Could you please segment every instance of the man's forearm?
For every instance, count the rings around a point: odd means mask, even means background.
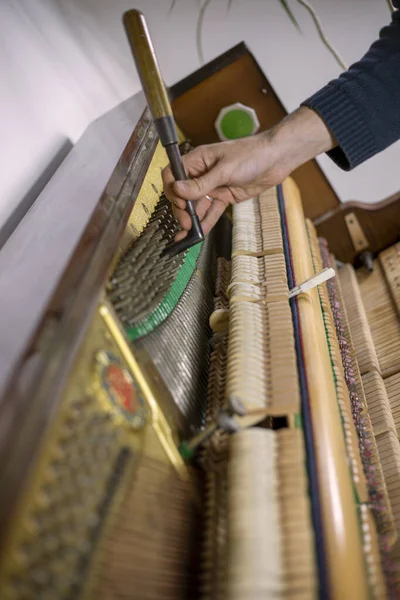
[[[301,107],[289,115],[273,128],[262,134],[269,143],[273,145],[278,156],[282,168],[286,171],[291,172],[302,164],[315,157],[330,150],[336,146],[336,141],[322,119],[312,110],[306,107]]]

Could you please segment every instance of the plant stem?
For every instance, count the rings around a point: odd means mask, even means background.
[[[196,34],[196,42],[198,55],[201,65],[204,65],[205,62],[203,52],[201,38],[203,23],[206,11],[212,0],[204,0],[204,1],[200,9],[197,23]]]

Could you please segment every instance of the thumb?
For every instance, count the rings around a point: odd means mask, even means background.
[[[199,177],[182,181],[178,181],[173,184],[174,192],[180,197],[187,200],[197,200],[213,191],[217,187],[224,185],[223,174],[221,169],[217,166],[215,166],[207,173]]]

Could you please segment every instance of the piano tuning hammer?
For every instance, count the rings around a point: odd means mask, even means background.
[[[124,26],[144,92],[161,144],[165,148],[175,180],[186,180],[186,176],[181,157],[178,144],[178,137],[174,119],[166,88],[163,81],[145,19],[142,13],[137,10],[129,10],[124,15],[123,20]],[[172,256],[179,254],[194,245],[204,240],[204,236],[199,218],[196,213],[195,206],[192,201],[187,201],[186,209],[191,218],[192,227],[186,238],[166,248],[165,254]]]

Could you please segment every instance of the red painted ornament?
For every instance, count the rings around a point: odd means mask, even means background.
[[[106,372],[105,377],[109,391],[116,403],[120,405],[123,409],[131,414],[135,414],[139,407],[134,386],[129,374],[116,363],[111,363],[106,368]]]

